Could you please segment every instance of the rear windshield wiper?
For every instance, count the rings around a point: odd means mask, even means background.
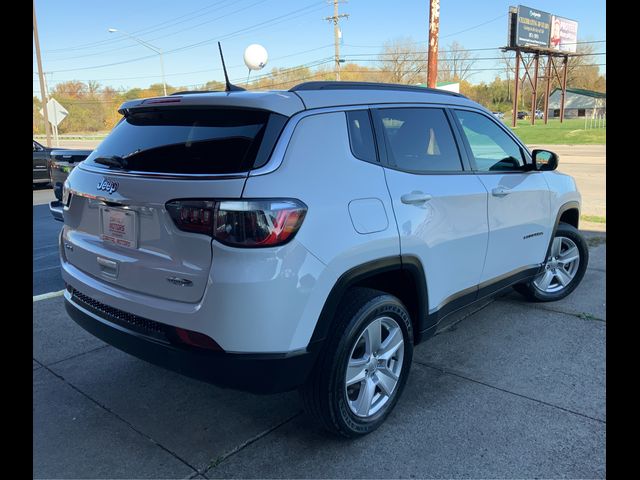
[[[111,156],[107,156],[94,158],[93,161],[97,163],[111,167],[122,169],[126,169],[128,163],[126,159],[117,155],[113,155]]]

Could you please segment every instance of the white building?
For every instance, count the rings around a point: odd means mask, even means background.
[[[564,117],[569,118],[598,116],[606,114],[606,93],[574,88],[566,88]],[[557,88],[551,94],[549,100],[549,117],[560,117],[561,89]]]

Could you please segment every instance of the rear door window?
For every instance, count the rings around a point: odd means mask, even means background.
[[[462,170],[461,158],[449,123],[443,110],[436,108],[390,108],[376,110],[386,141],[388,160],[391,165],[402,170],[418,173],[441,172],[453,172]]]
[[[257,165],[265,163],[286,120],[285,116],[261,110],[209,108],[189,109],[173,108],[136,110],[124,117],[111,133],[87,159],[87,163],[100,168],[108,168],[93,160],[100,157],[120,157],[126,160],[126,170],[134,171],[191,174],[217,174],[245,172]]]

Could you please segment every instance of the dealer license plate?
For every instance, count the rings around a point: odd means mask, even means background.
[[[129,248],[137,248],[137,220],[135,211],[109,207],[101,207],[101,239],[105,242],[109,242],[121,246]]]

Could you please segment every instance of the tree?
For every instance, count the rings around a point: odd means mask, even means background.
[[[71,98],[78,99],[86,97],[88,92],[88,88],[86,84],[80,81],[75,80],[73,81],[69,81],[58,83],[53,90],[51,96],[58,98],[59,97],[66,97]]]
[[[269,74],[261,76],[256,81],[251,82],[249,86],[251,90],[273,89],[288,89],[297,84],[316,76],[311,71],[309,67],[303,66],[298,67],[284,68],[273,68]],[[315,80],[319,78],[313,78]]]
[[[217,81],[209,81],[204,85],[203,90],[216,91],[224,91],[225,89],[225,85],[223,82]]]
[[[94,96],[99,92],[100,86],[101,86],[99,82],[90,80],[89,82],[88,80],[87,87],[88,93],[90,96]]]
[[[380,69],[383,73],[378,81],[386,81],[394,83],[413,84],[426,82],[427,62],[426,54],[420,52],[416,47],[416,43],[410,37],[404,37],[385,42],[382,53],[378,56],[381,64]]]
[[[33,134],[37,133],[39,134],[45,132],[45,128],[44,119],[43,115],[39,112],[42,107],[42,103],[40,99],[34,95],[33,98]]]
[[[446,47],[446,50],[439,51],[438,60],[438,80],[443,81],[458,81],[467,80],[475,73],[471,70],[477,59],[456,40]]]
[[[577,56],[570,56],[567,68],[567,85],[574,88],[581,88],[598,91],[606,91],[606,86],[605,77],[600,74],[597,60],[596,49],[592,43],[580,43],[577,47]]]

